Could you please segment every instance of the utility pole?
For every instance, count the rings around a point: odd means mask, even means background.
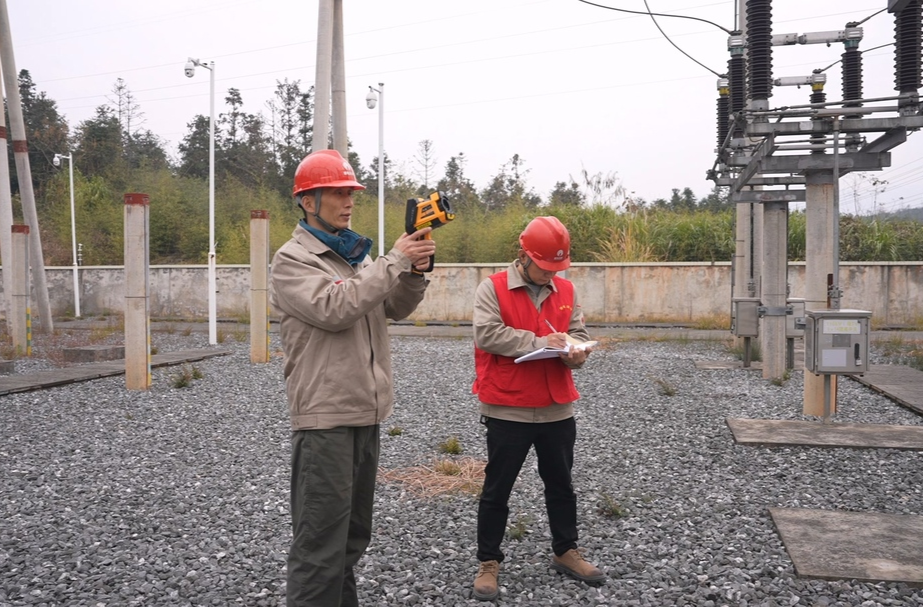
[[[332,94],[332,113],[333,147],[340,153],[342,157],[348,159],[348,147],[347,128],[345,60],[344,39],[343,0],[333,0],[333,35],[332,58],[332,78],[331,82]]]
[[[331,99],[331,82],[333,51],[334,27],[334,0],[318,0],[318,27],[316,61],[315,92],[315,105],[312,146],[312,152],[328,148]]]
[[[762,327],[760,335],[764,379],[782,378],[785,371],[787,275],[787,202],[784,194],[771,193],[758,186],[763,204],[754,205],[753,251],[760,255],[752,264],[760,270],[754,273]],[[743,30],[747,44],[749,109],[754,112],[754,122],[766,123],[767,119],[758,113],[768,110],[773,84],[771,71],[772,49],[772,23],[770,17],[770,0],[747,0]],[[761,153],[772,154],[772,141],[760,148]]]
[[[0,61],[12,131],[14,155],[24,219],[30,228],[30,258],[33,282],[37,301],[39,325],[42,332],[48,334],[53,333],[53,322],[49,300],[42,247],[28,154],[28,149],[19,91],[19,87],[6,0],[0,0]]]
[[[4,112],[0,112],[0,258],[4,265],[12,258],[12,229],[13,221],[11,187],[9,168],[7,137],[7,131]],[[12,293],[13,289],[12,276],[10,272],[2,272],[4,297],[3,305],[8,329],[11,329]]]
[[[830,271],[829,260],[833,257],[835,246],[833,241],[834,225],[839,218],[834,212],[834,200],[838,184],[833,180],[833,170],[819,170],[807,173],[806,228],[805,311],[828,309],[828,275]],[[803,394],[803,414],[819,417],[824,415],[824,376],[805,372]],[[836,376],[832,376],[830,385],[832,406],[830,413],[835,413],[836,393],[837,386]]]

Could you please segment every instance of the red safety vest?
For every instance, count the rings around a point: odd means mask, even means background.
[[[557,358],[544,359],[515,364],[514,358],[492,354],[475,347],[476,377],[472,391],[479,396],[479,400],[487,404],[524,407],[544,407],[556,403],[563,404],[573,402],[579,398],[570,369]],[[572,315],[574,299],[572,282],[557,276],[553,278],[556,288],[542,304],[540,311],[536,309],[525,287],[509,290],[506,270],[490,276],[494,284],[502,320],[508,326],[518,329],[529,330],[542,337],[553,332],[547,324],[567,330]]]

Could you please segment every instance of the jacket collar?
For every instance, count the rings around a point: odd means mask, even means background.
[[[511,290],[522,287],[527,287],[528,284],[521,274],[518,263],[514,261],[507,267],[508,287]],[[557,287],[553,279],[549,284],[542,288],[549,288],[552,292],[557,292]]]

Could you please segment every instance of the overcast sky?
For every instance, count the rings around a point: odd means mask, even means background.
[[[468,159],[466,174],[481,189],[515,153],[523,159],[531,188],[545,199],[556,182],[579,176],[583,168],[591,174],[616,172],[627,190],[647,200],[670,196],[671,188],[691,187],[700,198],[713,188],[704,175],[713,163],[716,144],[716,74],[727,69],[727,34],[715,26],[689,19],[657,18],[670,40],[707,67],[696,65],[667,41],[649,17],[602,9],[573,0],[344,0],[348,136],[366,167],[378,153],[378,109],[369,110],[364,102],[369,85],[385,84],[384,137],[386,154],[411,177],[419,171],[419,142],[431,139],[440,177],[446,161],[462,151]],[[165,139],[173,154],[195,114],[208,115],[208,70],[201,69],[189,80],[182,69],[189,56],[216,63],[216,113],[224,112],[227,88],[240,89],[246,112],[264,112],[278,80],[299,80],[306,89],[315,78],[317,2],[286,0],[160,0],[153,2],[114,0],[7,0],[18,69],[29,69],[38,89],[56,101],[72,128],[109,100],[116,78],[123,78],[141,106],[147,128]],[[892,152],[892,167],[884,172],[841,179],[841,210],[850,212],[923,206],[921,135],[915,135]],[[887,5],[888,0],[774,0],[773,34],[841,30],[848,21],[861,21]],[[843,44],[774,47],[773,76],[803,76],[840,60]],[[733,30],[736,0],[647,0],[651,11],[701,18]],[[864,54],[865,97],[895,95],[893,45]],[[884,12],[865,22],[861,50],[893,42],[894,17]],[[775,87],[771,106],[808,103],[810,88]],[[828,69],[827,100],[841,100],[839,63]],[[644,11],[644,0],[599,0],[598,4]],[[871,178],[890,182],[875,195]]]

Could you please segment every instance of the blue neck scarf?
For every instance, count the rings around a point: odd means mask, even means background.
[[[347,229],[340,230],[337,234],[332,234],[310,226],[303,218],[299,224],[344,259],[352,266],[356,266],[363,261],[370,251],[372,246],[372,240]]]

